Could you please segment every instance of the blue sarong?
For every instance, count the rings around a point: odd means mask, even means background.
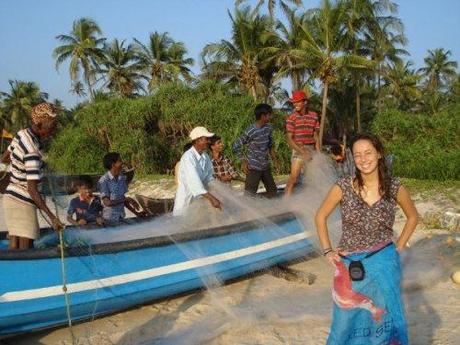
[[[338,264],[334,277],[333,297],[334,301],[332,325],[327,343],[329,345],[408,345],[407,327],[400,292],[401,270],[399,254],[393,243],[369,258],[363,258],[369,253],[365,252],[350,254]],[[365,278],[360,281],[351,281],[348,271],[350,260],[361,260],[365,270]]]

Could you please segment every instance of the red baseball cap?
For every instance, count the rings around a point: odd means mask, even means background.
[[[307,100],[308,98],[308,97],[305,91],[301,90],[296,90],[298,91],[293,91],[292,96],[289,100],[292,103],[298,102],[303,100]]]

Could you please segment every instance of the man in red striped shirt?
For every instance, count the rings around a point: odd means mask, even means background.
[[[285,188],[285,196],[290,196],[301,172],[306,162],[312,159],[312,155],[315,150],[319,152],[320,148],[318,138],[318,134],[320,126],[318,114],[308,110],[308,96],[303,90],[293,91],[292,98],[288,99],[294,105],[294,112],[286,119],[286,130],[288,143],[292,150],[291,165],[291,172]]]

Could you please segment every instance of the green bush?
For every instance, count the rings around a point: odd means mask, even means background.
[[[102,172],[102,156],[109,151],[119,151],[124,160],[131,162],[140,174],[161,174],[171,171],[182,152],[182,147],[188,140],[188,133],[194,126],[202,125],[221,136],[225,144],[225,154],[235,160],[231,152],[231,146],[245,128],[254,121],[253,110],[255,104],[249,96],[235,93],[227,87],[212,81],[204,81],[193,87],[180,84],[168,84],[161,87],[155,95],[131,99],[112,99],[91,103],[79,108],[74,115],[75,121],[59,132],[57,136],[51,143],[49,153],[49,162],[52,168],[62,173],[93,173]],[[372,130],[381,137],[388,151],[395,155],[394,168],[395,174],[405,177],[442,180],[453,179],[460,180],[460,143],[459,139],[460,113],[460,104],[456,104],[435,115],[415,114],[390,109],[377,115],[372,124]],[[284,135],[285,114],[276,111],[272,119],[274,130],[274,140],[277,158],[274,164],[275,174],[289,173],[290,151]]]
[[[51,143],[47,160],[53,170],[69,174],[76,173],[93,173],[102,172],[102,158],[106,150],[101,145],[79,128],[75,127],[68,127],[61,131]],[[96,156],[97,159],[91,158]]]
[[[434,115],[406,113],[398,110],[388,110],[377,115],[373,122],[372,129],[383,141],[387,150],[395,155],[394,170],[396,175],[413,178],[442,180],[453,179],[460,180],[460,104],[456,104]]]
[[[125,159],[129,161],[142,173],[148,173],[153,168],[147,168],[159,161],[154,159],[156,151],[167,146],[146,130],[146,124],[155,119],[155,115],[152,110],[150,97],[145,99],[127,100],[117,99],[89,104],[75,113],[76,125],[71,125],[60,132],[51,144],[49,156],[51,166],[58,171],[68,173],[90,173],[103,171],[102,158],[105,153],[111,151],[119,151]],[[157,155],[163,159],[165,155]]]
[[[253,110],[255,104],[249,96],[234,93],[227,87],[212,81],[204,81],[193,87],[180,84],[168,84],[161,87],[154,95],[132,99],[113,99],[91,103],[78,110],[74,115],[76,121],[60,132],[50,145],[49,160],[52,167],[58,171],[68,173],[89,173],[102,172],[102,158],[105,153],[111,151],[120,152],[124,160],[131,162],[140,174],[165,173],[171,170],[182,152],[183,145],[188,141],[188,133],[194,126],[201,125],[221,136],[226,145],[224,153],[232,159],[231,145],[248,125],[254,121]],[[277,173],[287,172],[289,168],[289,150],[284,137],[284,116],[277,114],[273,117],[275,148],[279,154],[274,166]]]

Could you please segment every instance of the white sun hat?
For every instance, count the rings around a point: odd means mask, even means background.
[[[189,136],[192,141],[202,137],[210,137],[214,136],[214,133],[209,132],[205,127],[200,126],[198,127],[193,128],[189,135]]]

